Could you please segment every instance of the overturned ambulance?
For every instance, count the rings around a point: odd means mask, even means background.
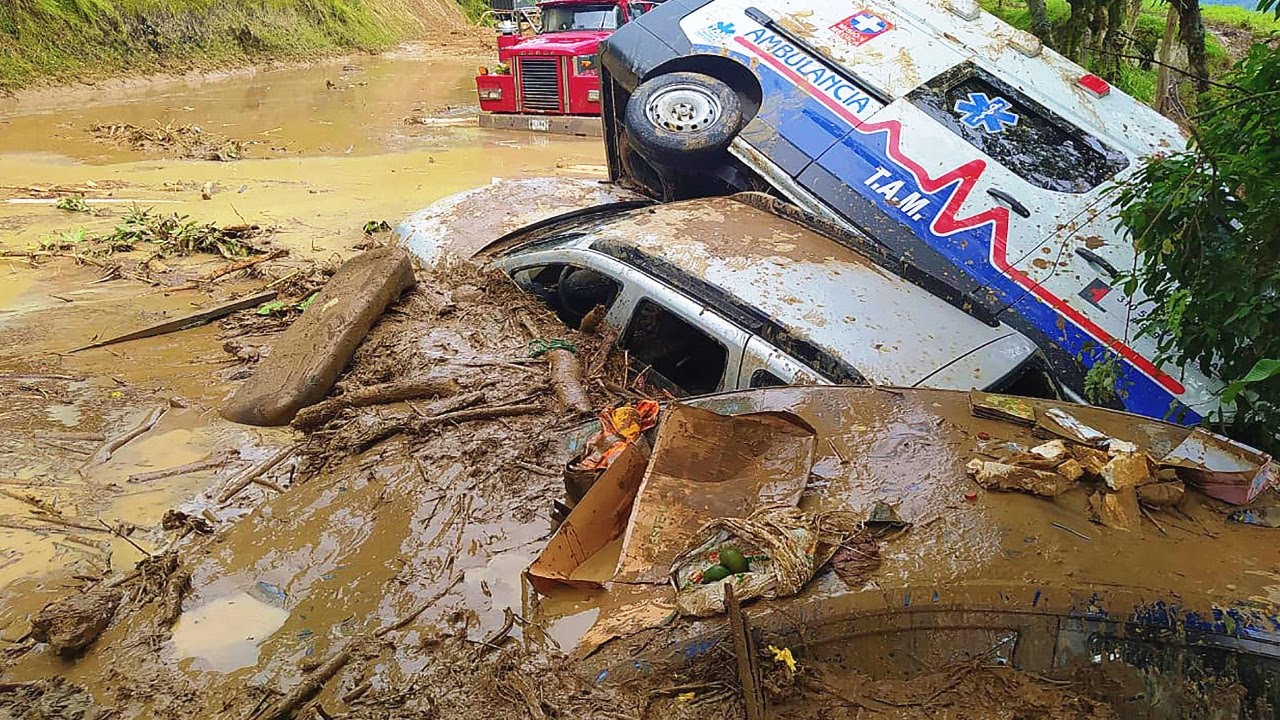
[[[602,96],[609,163],[613,180],[666,200],[756,189],[779,195],[862,251],[885,258],[886,265],[990,325],[1006,323],[1037,343],[1070,396],[1082,401],[1087,370],[1106,361],[1119,369],[1112,406],[1191,425],[1216,408],[1217,382],[1195,371],[1158,363],[1156,338],[1138,336],[1143,296],[1127,296],[1119,277],[1134,264],[1133,244],[1115,227],[1108,190],[1136,172],[1145,156],[1182,149],[1185,140],[1174,123],[979,8],[972,0],[923,0],[865,5],[789,0],[673,0],[615,33],[601,49]]]

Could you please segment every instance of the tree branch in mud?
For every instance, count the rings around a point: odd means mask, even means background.
[[[354,389],[340,396],[328,399],[299,411],[292,424],[297,429],[306,431],[318,428],[335,418],[346,408],[371,406],[429,397],[443,397],[456,395],[462,390],[455,378],[436,375],[375,385]]]
[[[298,447],[295,443],[282,449],[262,462],[245,471],[228,483],[227,488],[218,496],[218,503],[223,504],[229,501],[251,484],[259,480],[265,474],[281,463],[295,452]]]
[[[356,641],[352,640],[346,643],[300,683],[279,700],[274,703],[263,714],[251,713],[244,720],[288,720],[300,706],[318,693],[325,683],[340,671],[351,659],[351,649]]]
[[[274,299],[278,293],[274,291],[268,291],[218,305],[202,311],[160,323],[143,329],[90,344],[70,350],[68,354],[115,344],[127,341],[157,336],[183,330],[208,323],[244,309],[252,308]]]
[[[230,263],[216,270],[197,279],[196,282],[210,282],[226,275],[252,267],[261,263],[276,259],[289,253],[287,249],[278,249],[266,254]]]
[[[125,432],[106,441],[78,470],[82,476],[87,470],[107,462],[115,452],[132,440],[148,431],[157,424],[166,411],[168,407],[158,407],[151,412],[142,422]]]
[[[127,483],[144,483],[175,476],[187,474],[209,469],[221,467],[236,458],[238,454],[233,450],[222,450],[208,455],[203,459],[182,465],[160,470],[130,475],[127,479]]]

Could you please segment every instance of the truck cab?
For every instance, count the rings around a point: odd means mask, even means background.
[[[1192,425],[1219,409],[1217,379],[1163,361],[1157,338],[1138,332],[1145,301],[1140,288],[1126,288],[1124,273],[1134,264],[1133,240],[1115,226],[1110,191],[1140,169],[1144,158],[1184,148],[1185,138],[1174,123],[982,9],[972,0],[913,0],[830,3],[813,0],[673,0],[611,36],[600,48],[606,145],[612,180],[663,200],[763,190],[847,231],[890,268],[988,323],[1003,322],[1034,340],[1073,399],[1086,400],[1090,369],[1106,364],[1093,378],[1113,378],[1105,405]]]
[[[476,83],[482,112],[500,115],[530,116],[527,129],[549,130],[551,116],[599,116],[601,110],[597,53],[598,44],[621,26],[651,10],[658,2],[629,0],[547,0],[536,5],[536,13],[529,12],[529,8],[512,7],[498,24],[499,66],[481,68]]]

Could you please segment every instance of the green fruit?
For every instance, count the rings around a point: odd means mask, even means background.
[[[721,549],[719,556],[720,563],[727,568],[734,574],[744,573],[749,571],[749,561],[739,550],[732,548]]]
[[[715,564],[703,572],[702,584],[710,584],[724,579],[728,577],[732,574],[730,569],[721,564]]]

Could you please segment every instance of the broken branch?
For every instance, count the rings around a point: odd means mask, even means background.
[[[284,448],[260,463],[248,469],[228,483],[227,487],[219,496],[217,501],[221,504],[225,504],[251,484],[278,465],[295,452],[298,445],[294,444]],[[278,485],[274,489],[279,490]]]
[[[138,330],[70,350],[68,354],[134,340],[162,335],[202,325],[224,317],[240,310],[251,308],[274,299],[278,294],[274,291],[267,291],[229,302],[220,304],[209,309],[170,320]]]
[[[454,378],[443,376],[428,376],[419,378],[373,385],[352,390],[340,396],[328,399],[299,411],[293,422],[294,427],[303,430],[315,429],[335,418],[346,408],[386,404],[429,397],[440,397],[456,395],[462,389]]]
[[[224,450],[209,454],[205,458],[186,464],[161,470],[130,475],[126,480],[130,483],[142,483],[200,471],[221,466],[230,461],[237,454],[231,450]]]
[[[287,249],[278,249],[266,254],[230,263],[198,279],[197,282],[210,282],[220,277],[252,267],[258,264],[278,258],[288,253]]]
[[[167,407],[158,407],[151,412],[141,423],[129,430],[113,438],[108,439],[81,467],[79,472],[83,475],[86,470],[108,461],[116,451],[132,440],[150,430],[156,425],[167,410]]]
[[[265,720],[287,720],[303,704],[317,694],[324,684],[341,670],[351,660],[351,647],[353,643],[350,641],[345,644],[300,683],[280,699],[271,705],[262,716]],[[247,718],[253,718],[257,714],[252,714]]]

